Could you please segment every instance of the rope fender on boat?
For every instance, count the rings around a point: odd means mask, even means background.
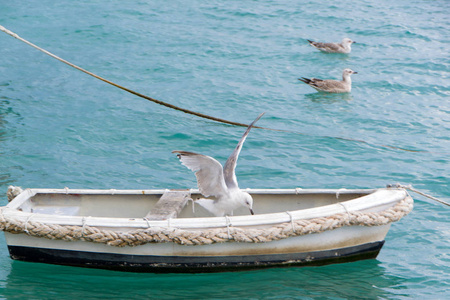
[[[346,226],[381,226],[398,221],[413,210],[413,199],[407,194],[406,197],[394,206],[379,212],[345,212],[326,217],[315,218],[306,220],[292,220],[286,223],[277,224],[265,229],[253,229],[228,226],[224,228],[216,228],[198,231],[173,228],[154,227],[126,232],[121,232],[101,229],[83,224],[83,226],[75,226],[51,224],[46,224],[34,221],[29,218],[24,222],[13,218],[6,217],[3,213],[4,207],[0,208],[0,230],[11,233],[22,234],[54,240],[77,241],[84,241],[105,244],[118,247],[143,245],[149,243],[156,243],[171,242],[182,245],[203,245],[228,242],[262,243],[331,230]]]

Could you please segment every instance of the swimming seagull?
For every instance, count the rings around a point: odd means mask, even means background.
[[[319,91],[334,93],[346,93],[351,92],[351,88],[352,82],[350,76],[352,74],[357,74],[357,72],[347,68],[343,70],[342,78],[344,79],[342,81],[334,80],[325,80],[314,78],[309,79],[309,78],[302,77],[297,79],[307,84],[315,89]]]
[[[250,194],[239,189],[235,173],[236,163],[244,142],[252,127],[262,116],[265,113],[262,113],[250,124],[240,140],[237,146],[226,162],[224,167],[215,159],[209,156],[185,151],[172,151],[172,153],[176,153],[182,164],[194,172],[196,176],[199,190],[204,197],[214,196],[217,200],[207,199],[199,199],[195,201],[216,216],[232,215],[233,211],[241,206],[248,207],[252,215],[254,214],[253,209],[253,200]]]
[[[351,51],[351,44],[356,43],[356,42],[348,38],[344,38],[341,43],[326,43],[316,42],[309,40],[307,41],[311,44],[310,45],[321,51],[331,53],[350,53]]]

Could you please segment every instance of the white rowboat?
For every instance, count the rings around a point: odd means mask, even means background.
[[[397,221],[412,210],[413,200],[403,188],[390,188],[352,190],[342,189],[245,189],[253,198],[255,215],[249,215],[248,209],[243,208],[235,211],[233,216],[213,217],[193,200],[201,197],[199,190],[94,190],[66,189],[27,189],[21,192],[7,205],[0,208],[0,229],[4,231],[11,258],[25,261],[139,272],[207,272],[279,266],[318,265],[375,258],[380,251],[391,223]]]

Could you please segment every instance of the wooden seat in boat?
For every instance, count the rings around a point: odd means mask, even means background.
[[[190,197],[190,190],[166,190],[157,203],[145,217],[146,219],[151,220],[165,220],[171,218],[176,218],[181,211],[184,207]]]

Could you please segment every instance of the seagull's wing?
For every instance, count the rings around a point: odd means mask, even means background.
[[[176,153],[182,164],[191,170],[194,171],[196,176],[199,190],[203,196],[207,197],[211,196],[220,197],[227,194],[228,190],[224,180],[222,165],[212,157],[187,151],[172,151],[172,153]]]
[[[310,41],[310,43],[313,47],[318,48],[324,48],[325,44],[325,43],[320,42],[316,42]]]
[[[344,86],[343,82],[335,80],[315,80],[311,85],[316,87],[322,90],[327,91],[331,91],[344,88]]]
[[[237,146],[226,162],[223,170],[224,178],[226,184],[229,189],[238,188],[237,177],[236,179],[235,170],[236,166],[238,157],[242,148],[244,142],[245,142],[246,138],[254,124],[265,114],[261,113],[248,127],[247,129],[241,138]]]
[[[338,44],[334,43],[324,43],[321,48],[325,51],[332,52],[336,52],[342,50],[342,46]]]
[[[311,45],[316,48],[322,51],[329,52],[334,52],[341,51],[342,49],[342,48],[339,44],[333,43],[312,42],[310,42],[310,43]]]

